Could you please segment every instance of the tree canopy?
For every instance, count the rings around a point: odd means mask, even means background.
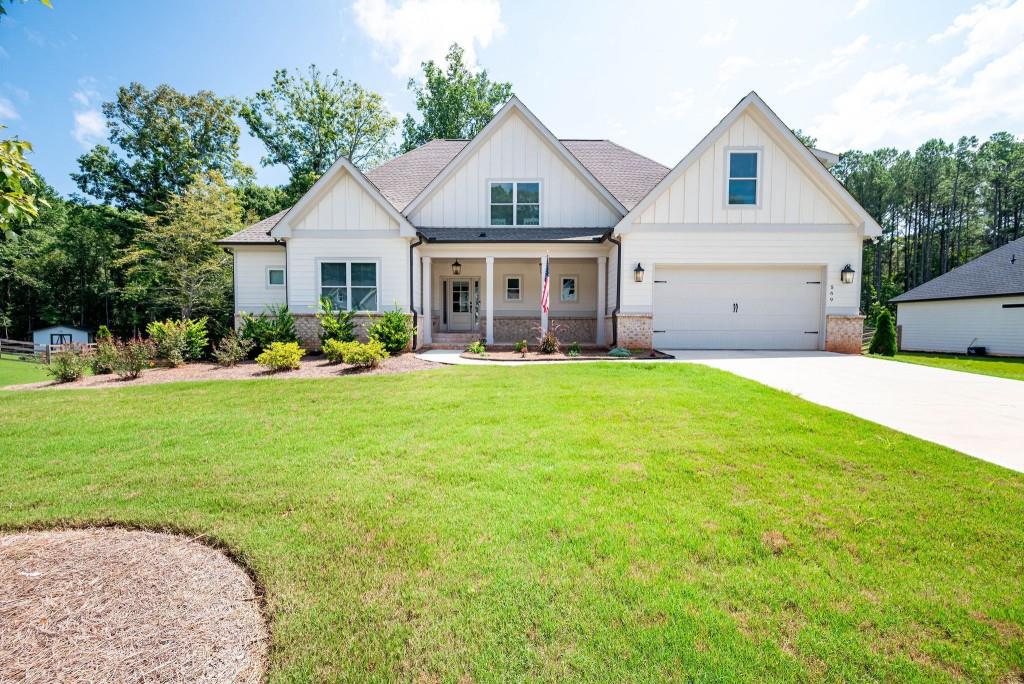
[[[260,91],[246,100],[240,111],[253,135],[264,143],[268,153],[261,159],[264,165],[282,164],[289,169],[294,194],[301,194],[326,171],[342,155],[361,169],[373,168],[394,154],[392,139],[399,122],[389,111],[383,97],[341,77],[338,70],[323,75],[314,64],[304,73],[291,74],[283,69],[275,72],[271,87]]]
[[[109,145],[98,145],[78,159],[80,172],[71,174],[78,186],[87,194],[125,209],[137,210],[149,214],[155,213],[174,195],[182,191],[197,174],[216,171],[226,178],[251,177],[252,171],[238,160],[240,129],[234,118],[239,107],[231,99],[221,98],[209,91],[200,91],[191,95],[182,93],[167,85],[160,85],[151,91],[138,82],[119,88],[115,100],[102,105],[107,124]]]
[[[464,51],[458,44],[452,44],[446,56],[446,65],[444,70],[432,60],[422,63],[424,81],[420,83],[413,79],[408,80],[408,88],[413,92],[420,121],[407,114],[403,121],[403,141],[400,150],[404,153],[436,138],[472,138],[493,118],[497,109],[513,95],[512,83],[491,81],[486,70],[474,73],[464,64]]]

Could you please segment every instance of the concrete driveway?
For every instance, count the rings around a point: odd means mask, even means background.
[[[815,352],[678,351],[665,349],[679,361],[700,363],[730,372],[794,394],[812,402],[837,409],[1014,470],[1024,472],[1024,382],[865,357]]]

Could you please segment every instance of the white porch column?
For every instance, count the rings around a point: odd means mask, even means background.
[[[549,324],[549,314],[544,310],[542,305],[541,312],[541,326],[542,334],[547,333]],[[541,287],[543,288],[544,273],[548,272],[549,261],[549,257],[546,253],[542,258],[541,265]],[[550,279],[549,281],[549,290],[548,295],[549,307],[550,309],[551,291]]]
[[[486,345],[494,345],[494,256],[486,256]]]
[[[605,316],[607,308],[606,302],[607,288],[606,280],[607,274],[607,256],[601,256],[596,258],[597,264],[597,297],[596,344],[601,345],[605,344]]]
[[[421,273],[422,277],[421,294],[421,307],[423,323],[422,344],[430,344],[432,341],[432,297],[431,290],[432,280],[431,257],[423,255]]]

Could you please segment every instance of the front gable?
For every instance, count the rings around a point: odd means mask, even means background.
[[[612,227],[625,212],[621,205],[517,100],[512,100],[492,121],[406,209],[406,214],[413,225],[424,227],[488,227],[490,223],[489,184],[494,181],[523,181],[540,183],[540,227],[550,228],[573,227]]]
[[[627,232],[632,226],[668,224],[711,225],[717,224],[779,226],[849,226],[863,229],[866,235],[875,235],[879,227],[814,156],[771,111],[755,93],[751,93],[623,219],[619,227]],[[758,198],[756,204],[740,208],[727,204],[729,152],[756,152],[758,156]]]
[[[272,237],[291,237],[298,231],[309,237],[320,235],[324,237],[337,236],[337,231],[351,232],[351,237],[389,232],[408,237],[415,233],[405,219],[362,174],[359,170],[346,159],[341,157],[278,223],[271,231]]]

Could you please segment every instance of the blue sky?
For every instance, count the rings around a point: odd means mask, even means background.
[[[150,87],[165,82],[187,93],[206,88],[223,95],[245,96],[269,84],[274,69],[318,64],[381,93],[399,117],[413,106],[405,85],[423,59],[442,56],[448,43],[458,40],[494,78],[511,81],[521,99],[560,137],[608,138],[672,166],[746,93],[755,89],[788,124],[817,136],[821,147],[835,151],[884,146],[915,147],[928,138],[1024,130],[1024,0],[987,2],[848,0],[779,3],[751,2],[626,2],[458,0],[326,0],[290,3],[278,0],[146,2],[114,0],[53,0],[52,11],[33,1],[13,4],[0,26],[0,123],[36,146],[31,161],[56,188],[69,194],[77,157],[104,137],[99,104],[111,98],[118,86],[136,80]],[[241,154],[266,183],[284,182],[283,169],[260,167],[261,143],[244,135]]]

